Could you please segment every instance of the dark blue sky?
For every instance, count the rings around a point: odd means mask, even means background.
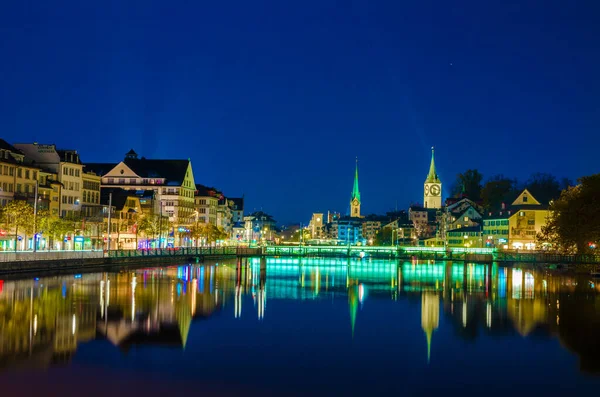
[[[499,173],[525,180],[532,172],[542,171],[572,178],[598,172],[597,143],[600,120],[600,25],[600,5],[593,1],[350,1],[133,1],[63,1],[60,7],[45,1],[6,2],[0,14],[0,125],[1,137],[13,143],[37,141],[80,150],[83,162],[119,161],[131,147],[148,158],[192,158],[197,183],[219,186],[227,195],[247,195],[247,212],[261,207],[281,221],[308,221],[312,211],[347,210],[351,190],[355,156],[359,157],[363,213],[380,212],[422,201],[422,184],[427,173],[431,146],[435,144],[438,169],[446,192],[457,173],[476,167],[486,176]]]

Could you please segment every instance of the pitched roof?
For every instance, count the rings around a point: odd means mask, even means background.
[[[115,163],[88,163],[84,165],[84,170],[87,172],[92,171],[90,172],[94,172],[97,175],[103,176],[105,175],[113,169],[117,164]]]
[[[163,178],[166,180],[164,185],[178,186],[182,184],[187,172],[190,160],[173,160],[147,159],[143,157],[141,158],[127,158],[122,161],[126,165],[141,178]],[[84,166],[87,171],[92,171],[99,175],[103,176],[109,173],[119,163],[89,163]]]
[[[0,149],[1,149],[17,153],[18,154],[22,154],[22,152],[18,149],[13,146],[6,141],[2,139],[0,139]]]
[[[195,186],[196,186],[195,196],[204,197],[216,197],[214,198],[220,199],[224,198],[223,194],[217,189],[213,187],[208,187],[204,185],[200,184],[196,184]]]
[[[489,212],[485,215],[483,219],[486,220],[503,219],[507,219],[514,214],[514,210],[510,209],[505,209],[501,211],[489,213]]]
[[[126,158],[123,162],[133,171],[139,176],[143,178],[166,178],[165,185],[179,186],[184,182],[190,160],[164,160],[146,159],[142,157],[141,159],[133,158]]]
[[[244,197],[240,197],[242,198],[228,198],[228,200],[233,201],[234,205],[234,210],[243,210],[244,208]]]
[[[110,194],[112,193],[111,205],[118,211],[121,211],[124,207],[129,197],[138,197],[134,190],[127,190],[119,188],[103,188],[101,191],[101,204],[108,205],[110,198]]]

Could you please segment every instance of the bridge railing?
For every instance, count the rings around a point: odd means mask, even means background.
[[[6,251],[0,252],[0,263],[7,262],[23,262],[46,261],[58,260],[77,259],[82,259],[103,258],[104,256],[103,251],[100,250],[96,251],[87,250],[75,251],[63,251],[55,250],[53,251],[39,251],[35,252],[31,251],[15,251],[17,252]]]
[[[260,255],[263,251],[259,248],[225,247],[179,247],[175,248],[164,248],[150,249],[128,250],[112,250],[107,252],[107,256],[111,258],[140,257],[153,257],[158,256],[162,257],[175,256],[251,256]]]

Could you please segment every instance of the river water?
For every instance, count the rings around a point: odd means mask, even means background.
[[[440,262],[351,261],[330,259],[255,259],[166,267],[140,268],[114,273],[79,274],[0,281],[0,385],[7,395],[241,395],[381,395],[391,393],[410,395],[456,394],[471,395],[532,395],[595,392],[600,386],[600,287],[593,278],[524,267]]]

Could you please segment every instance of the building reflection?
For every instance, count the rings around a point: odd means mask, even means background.
[[[516,266],[505,268],[494,264],[418,261],[409,262],[299,258],[251,258],[230,262],[134,270],[130,271],[44,278],[37,280],[3,281],[0,293],[0,366],[5,367],[46,367],[68,362],[81,344],[102,338],[124,352],[141,345],[185,349],[190,331],[220,311],[237,319],[268,321],[267,304],[270,299],[317,300],[342,298],[348,302],[350,336],[355,337],[358,307],[371,299],[406,300],[421,303],[421,326],[425,339],[427,361],[431,361],[434,335],[438,329],[450,326],[457,337],[473,341],[482,334],[530,337],[558,337],[561,343],[579,356],[582,371],[600,373],[600,344],[596,337],[600,328],[600,289],[591,278]]]

